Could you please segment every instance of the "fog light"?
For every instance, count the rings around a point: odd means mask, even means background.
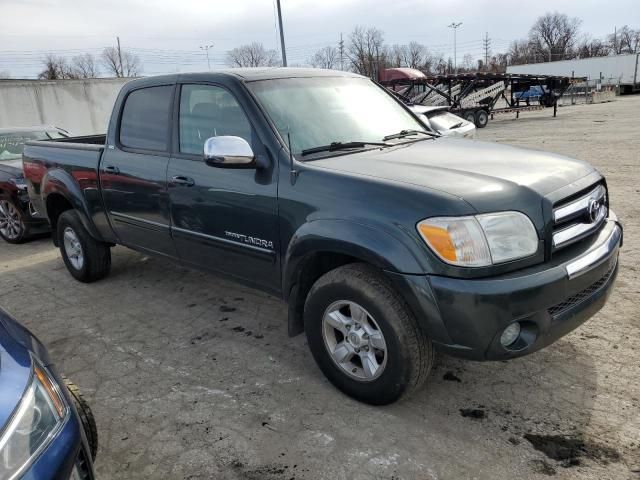
[[[501,344],[505,347],[512,345],[518,338],[520,334],[521,328],[520,324],[517,322],[515,322],[506,327],[503,332],[500,338]]]

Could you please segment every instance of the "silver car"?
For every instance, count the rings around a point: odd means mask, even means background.
[[[411,105],[409,107],[427,127],[444,136],[451,136],[467,138],[475,138],[476,128],[473,122],[468,121],[448,111],[448,106],[435,106]]]

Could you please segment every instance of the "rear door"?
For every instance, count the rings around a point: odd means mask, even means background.
[[[186,84],[181,86],[176,126],[179,136],[168,169],[169,194],[171,200],[172,232],[179,257],[185,262],[227,274],[266,290],[277,291],[281,288],[276,253],[278,249],[277,194],[275,165],[270,161],[270,168],[252,169],[227,169],[210,166],[203,159],[203,143],[210,137],[227,135],[242,137],[250,144],[255,154],[266,158],[267,153],[243,107],[234,94],[222,86],[206,84]]]
[[[128,246],[175,257],[176,255],[170,230],[170,210],[166,176],[169,159],[171,114],[175,85],[158,85],[133,90],[125,97],[117,128],[115,145],[108,145],[100,165],[100,176],[103,198],[110,222],[121,243]]]

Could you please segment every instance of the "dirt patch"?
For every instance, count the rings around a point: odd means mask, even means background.
[[[450,370],[443,375],[443,380],[448,381],[461,382],[461,379],[452,372]]]
[[[613,448],[585,440],[579,437],[569,437],[558,435],[547,435],[525,434],[524,438],[530,442],[535,449],[542,452],[549,458],[561,462],[564,467],[570,467],[580,465],[580,459],[585,458],[597,461],[604,464],[612,462],[617,462],[621,459],[619,452]]]
[[[460,412],[461,416],[468,418],[477,419],[483,419],[487,417],[485,410],[479,409],[467,408],[469,409],[460,409]]]

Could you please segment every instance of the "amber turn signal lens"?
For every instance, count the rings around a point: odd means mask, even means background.
[[[419,224],[418,227],[421,234],[427,241],[430,247],[434,249],[442,258],[452,262],[457,262],[457,256],[455,247],[447,229],[427,224]]]
[[[49,376],[37,365],[34,365],[34,373],[41,384],[47,392],[59,416],[62,417],[64,416],[65,408],[65,404],[57,390],[52,383]]]

